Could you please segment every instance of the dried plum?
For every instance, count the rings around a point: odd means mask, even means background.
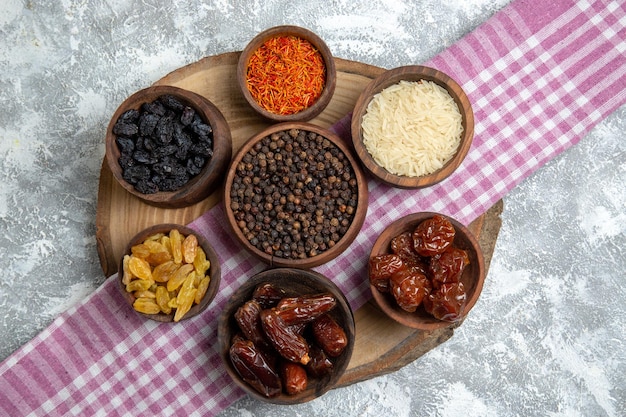
[[[122,169],[124,179],[135,187],[140,193],[149,194],[161,191],[174,191],[185,185],[189,180],[200,173],[213,155],[213,128],[192,108],[171,95],[162,95],[153,101],[142,104],[139,110],[129,110],[123,113],[116,122],[113,129],[120,154],[118,161]]]

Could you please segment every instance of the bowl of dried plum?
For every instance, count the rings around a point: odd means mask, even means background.
[[[177,208],[189,206],[206,198],[220,186],[232,154],[231,134],[227,122],[217,107],[206,98],[191,91],[171,86],[152,86],[134,93],[121,104],[112,117],[106,132],[106,160],[114,177],[123,188],[143,201],[154,206],[169,208]]]
[[[367,211],[368,195],[367,183],[358,163],[349,149],[338,136],[328,130],[312,124],[300,122],[288,122],[273,125],[249,139],[234,156],[226,176],[223,199],[227,221],[235,237],[248,251],[271,266],[284,267],[311,268],[327,262],[342,253],[352,242],[360,231]]]
[[[393,222],[379,235],[372,248],[368,264],[368,277],[373,298],[382,311],[396,321],[406,326],[427,331],[445,327],[454,327],[459,325],[476,303],[482,290],[485,276],[484,258],[479,243],[468,228],[453,218],[439,213],[421,212],[408,215]]]
[[[276,268],[264,271],[254,276],[234,292],[220,316],[218,327],[218,340],[220,353],[227,372],[238,386],[244,389],[251,397],[277,404],[294,404],[306,402],[322,395],[335,386],[347,367],[351,357],[355,340],[355,327],[353,313],[342,291],[326,277],[314,271],[291,268]]]
[[[149,227],[140,232],[130,240],[120,261],[118,283],[122,296],[135,312],[141,316],[159,322],[177,322],[191,318],[206,310],[216,296],[221,281],[221,268],[218,256],[206,237],[185,226],[166,223]]]

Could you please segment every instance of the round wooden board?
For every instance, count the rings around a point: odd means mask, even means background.
[[[127,243],[139,231],[158,223],[173,223],[187,225],[219,202],[220,190],[195,205],[179,209],[158,208],[144,203],[121,187],[114,179],[107,164],[103,161],[99,186],[96,216],[96,237],[101,266],[107,277],[117,272],[117,265]],[[347,371],[341,379],[339,385],[346,385],[394,371],[409,363],[452,336],[453,328],[447,328],[430,332],[423,332],[400,325],[383,315],[373,303],[368,303],[355,312],[356,330],[356,340],[353,355]],[[252,110],[237,87],[236,70],[239,52],[232,52],[206,58],[172,72],[154,84],[161,85],[172,85],[193,91],[209,99],[221,110],[231,129],[234,154],[249,137],[271,125]],[[310,122],[323,127],[329,127],[351,112],[361,92],[371,80],[385,69],[351,61],[335,58],[337,73],[337,84],[334,96],[326,109]],[[498,202],[492,209],[468,226],[480,241],[484,253],[486,269],[488,268],[499,230],[502,202]]]

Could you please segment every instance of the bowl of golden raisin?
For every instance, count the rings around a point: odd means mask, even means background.
[[[227,372],[236,384],[254,398],[276,404],[294,404],[306,402],[322,395],[336,385],[349,363],[355,342],[355,326],[353,313],[342,291],[326,277],[314,271],[294,268],[276,268],[266,270],[252,277],[234,292],[221,314],[218,326],[219,351]]]
[[[219,287],[221,272],[218,256],[206,238],[187,227],[174,224],[160,224],[148,228],[140,232],[131,239],[120,262],[118,280],[120,290],[128,304],[140,315],[153,320],[163,322],[177,322],[196,316],[206,309],[214,298]]]
[[[397,322],[409,327],[428,331],[439,328],[459,325],[475,304],[481,292],[485,276],[484,261],[480,245],[469,229],[455,219],[439,213],[429,212],[420,212],[403,217],[390,224],[379,236],[372,248],[368,265],[368,277],[373,298],[382,311]]]

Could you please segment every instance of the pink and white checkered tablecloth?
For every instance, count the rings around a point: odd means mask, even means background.
[[[330,277],[343,289],[354,308],[361,306],[369,297],[367,284],[364,280],[367,254],[378,233],[392,220],[412,212],[428,210],[446,213],[467,224],[484,212],[520,182],[552,158],[579,141],[597,123],[626,101],[626,4],[620,1],[592,0],[550,2],[517,0],[451,47],[426,64],[448,73],[463,86],[474,106],[476,124],[474,144],[460,169],[441,184],[424,190],[398,190],[370,180],[369,212],[361,233],[343,256],[316,269]],[[50,326],[0,364],[0,416],[88,415],[95,416],[175,414],[213,416],[243,395],[223,370],[215,345],[218,312],[236,287],[264,266],[239,249],[224,226],[224,214],[218,206],[190,224],[195,230],[212,238],[222,262],[223,281],[214,306],[202,315],[174,326],[140,319],[124,304],[111,278],[80,304],[60,315]],[[349,116],[334,127],[339,134],[349,139]]]

